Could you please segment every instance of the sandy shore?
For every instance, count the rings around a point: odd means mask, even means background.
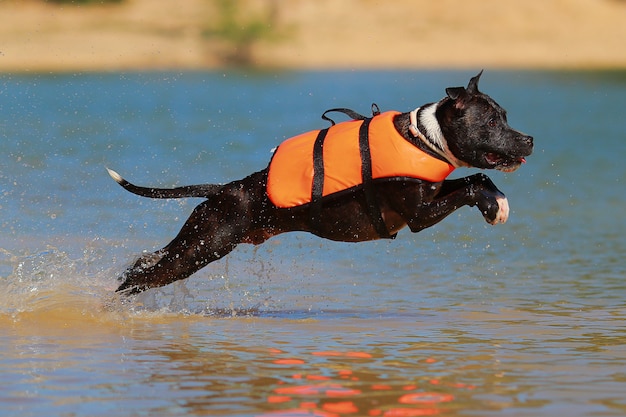
[[[368,0],[247,0],[247,16],[255,16],[272,9],[271,27],[276,39],[253,41],[250,56],[253,64],[264,67],[293,68],[603,68],[626,68],[626,0],[398,0],[391,2]],[[217,68],[228,64],[226,57],[234,52],[233,43],[207,34],[215,27],[218,13],[211,0],[126,0],[120,4],[88,6],[54,5],[35,0],[0,1],[0,71],[59,71]]]

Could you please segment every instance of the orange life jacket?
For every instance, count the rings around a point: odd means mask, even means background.
[[[422,179],[432,182],[441,182],[455,169],[452,165],[433,157],[412,144],[398,133],[393,124],[393,119],[399,112],[389,111],[369,119],[343,122],[321,131],[311,131],[286,140],[277,148],[270,163],[267,184],[267,193],[273,204],[280,208],[290,208],[310,203],[315,197],[315,171],[323,171],[323,177],[317,183],[323,197],[362,185],[370,180],[400,178]],[[322,161],[315,161],[314,154],[316,141],[323,156]],[[365,143],[360,137],[360,131],[367,120]],[[364,171],[364,163],[369,165],[371,160],[371,165]],[[320,132],[326,135],[319,140]],[[371,178],[363,178],[369,174]]]

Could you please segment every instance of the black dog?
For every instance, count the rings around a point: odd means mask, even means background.
[[[123,281],[117,290],[129,294],[138,293],[150,288],[163,286],[188,277],[208,264],[225,256],[240,243],[260,244],[274,235],[292,231],[305,231],[330,240],[354,242],[394,237],[407,224],[414,233],[437,223],[462,206],[476,206],[489,224],[505,223],[509,210],[506,198],[485,174],[477,174],[455,180],[443,180],[456,167],[473,167],[511,172],[518,168],[532,152],[533,138],[510,128],[507,123],[505,111],[493,99],[477,90],[481,72],[470,80],[467,88],[455,87],[446,89],[447,96],[437,103],[430,103],[408,113],[375,113],[372,118],[365,118],[353,112],[340,109],[356,119],[311,134],[314,139],[305,139],[306,134],[286,141],[278,147],[268,168],[242,179],[223,185],[204,184],[167,189],[139,187],[127,182],[116,172],[109,170],[111,177],[129,192],[152,198],[202,197],[207,199],[197,206],[176,237],[160,251],[140,257],[119,279]],[[356,164],[357,178],[339,186],[346,161],[354,159],[349,152],[360,156]],[[358,129],[358,138],[337,140],[335,133],[347,129]],[[396,145],[402,150],[388,158],[395,162],[390,166],[380,167],[387,151]],[[298,181],[308,183],[309,189],[292,195]],[[339,163],[325,160],[333,152],[339,154]],[[383,119],[389,119],[391,128],[381,128]],[[305,155],[303,160],[297,160],[297,153]],[[280,167],[281,160],[287,164]]]

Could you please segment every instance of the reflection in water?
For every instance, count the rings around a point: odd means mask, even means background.
[[[273,347],[243,348],[240,343],[226,341],[210,346],[194,345],[194,336],[178,342],[167,344],[154,351],[137,352],[140,356],[163,357],[164,363],[177,364],[167,371],[151,375],[145,383],[150,386],[168,385],[184,392],[196,390],[204,394],[178,405],[186,408],[186,413],[195,414],[225,410],[246,414],[277,415],[276,410],[303,410],[344,414],[358,412],[362,415],[391,415],[401,409],[413,411],[416,415],[454,409],[455,394],[462,398],[468,398],[476,387],[441,374],[442,365],[434,357],[425,357],[417,352],[408,355],[388,354],[384,346],[369,345],[368,351],[342,350],[315,351],[311,346],[293,346],[293,342],[286,339],[274,341]],[[271,325],[271,319],[246,319],[247,325],[256,327]],[[326,325],[318,323],[303,324],[313,332],[325,332]],[[169,413],[167,409],[153,409],[153,413]],[[418,378],[407,376],[418,369],[420,374]],[[356,324],[350,331],[361,334]],[[291,331],[299,333],[297,324]]]
[[[481,415],[497,414],[503,409],[532,410],[534,414],[556,407],[592,413],[601,410],[622,413],[626,408],[619,386],[625,382],[626,335],[623,329],[624,311],[587,312],[571,310],[567,315],[544,306],[536,310],[492,309],[477,305],[424,315],[394,315],[346,318],[345,313],[315,312],[302,319],[266,317],[210,318],[203,316],[103,309],[83,304],[81,309],[68,309],[58,306],[43,311],[22,313],[3,319],[5,348],[2,402],[14,411],[16,404],[27,404],[34,414],[53,405],[60,415],[71,410],[90,415],[98,408],[122,403],[127,414],[172,415],[389,415],[462,414],[470,410],[480,410]],[[75,394],[83,398],[78,405]]]

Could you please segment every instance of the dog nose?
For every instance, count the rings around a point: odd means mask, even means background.
[[[533,142],[534,140],[532,136],[524,136],[522,139],[524,142],[525,143],[530,146],[533,146]]]

